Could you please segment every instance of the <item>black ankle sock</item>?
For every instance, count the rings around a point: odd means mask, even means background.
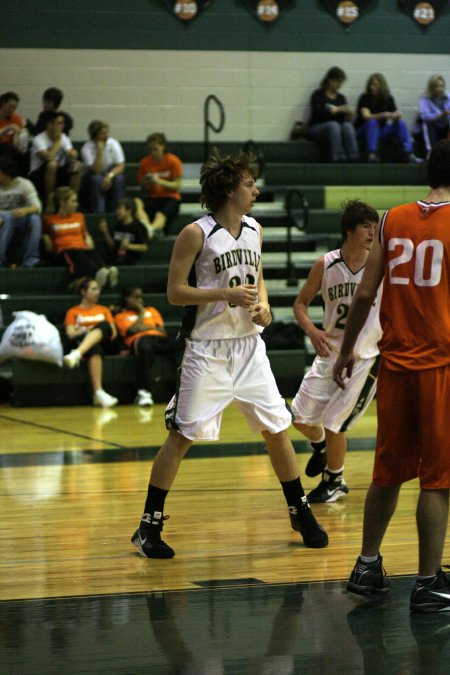
[[[343,472],[343,471],[334,472],[327,468],[326,468],[323,473],[323,480],[327,480],[326,481],[331,483],[335,481],[342,476]]]
[[[161,520],[164,509],[165,500],[168,493],[168,491],[156,487],[149,484],[147,496],[144,509],[144,513],[152,516],[155,512],[160,514],[158,520]],[[145,519],[146,522],[149,522],[148,519]]]
[[[325,449],[326,447],[326,439],[323,440],[319,442],[312,442],[311,440],[311,445],[315,452],[319,452]]]
[[[293,480],[284,482],[280,481],[283,491],[288,507],[298,507],[300,504],[302,499],[305,495],[301,482],[299,477]]]

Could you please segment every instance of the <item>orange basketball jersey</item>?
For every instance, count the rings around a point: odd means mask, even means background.
[[[420,370],[450,365],[450,202],[431,204],[421,201],[392,208],[381,219],[380,238],[385,254],[385,273],[380,312],[380,320],[383,332],[379,347],[388,367],[397,370]]]

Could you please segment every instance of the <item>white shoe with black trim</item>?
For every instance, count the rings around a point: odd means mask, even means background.
[[[152,396],[150,392],[144,389],[139,389],[137,395],[135,399],[135,404],[142,407],[147,406],[153,406],[154,402]]]

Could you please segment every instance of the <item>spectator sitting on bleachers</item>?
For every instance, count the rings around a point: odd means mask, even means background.
[[[164,133],[152,133],[147,139],[149,154],[140,161],[137,177],[137,181],[145,193],[144,205],[150,219],[150,224],[156,233],[161,235],[178,213],[181,200],[180,190],[183,167],[181,160],[174,154],[166,152],[167,141]]]
[[[91,140],[86,141],[80,150],[83,163],[83,195],[86,190],[89,210],[94,213],[114,212],[119,201],[125,195],[125,178],[124,174],[125,164],[125,156],[121,145],[119,141],[109,136],[109,125],[101,120],[94,120],[89,124],[88,131]]]
[[[36,123],[33,128],[33,134],[36,135],[45,131],[46,131],[46,113],[49,111],[58,111],[58,113],[64,117],[64,124],[63,133],[69,136],[70,132],[74,125],[72,117],[67,113],[58,109],[63,99],[63,93],[59,88],[51,87],[44,91],[42,98],[42,104],[43,108],[38,117]]]
[[[345,72],[338,67],[331,67],[322,80],[320,88],[314,91],[310,98],[311,112],[307,134],[307,138],[326,145],[331,162],[354,161],[358,159],[359,153],[355,130],[352,120],[354,115],[353,110],[348,104],[344,95],[338,91],[346,79]]]
[[[152,367],[156,354],[166,354],[168,342],[163,319],[160,313],[155,307],[144,307],[143,292],[140,287],[130,287],[125,289],[122,294],[122,310],[115,315],[114,320],[119,334],[130,351],[135,356],[136,370],[136,380],[138,389],[135,401],[136,405],[141,406],[153,405],[153,396],[155,392],[155,383],[151,375]]]
[[[402,113],[397,107],[388,87],[386,80],[382,74],[374,73],[367,79],[366,90],[360,97],[357,106],[357,117],[355,123],[358,139],[364,139],[368,155],[368,162],[379,162],[379,157],[377,153],[379,140],[397,141],[401,144],[403,162],[418,163],[424,161],[416,157],[413,151],[413,144],[407,124],[402,118]]]
[[[93,392],[93,404],[105,408],[115,406],[119,400],[105,392],[102,387],[103,359],[105,353],[115,353],[115,349],[110,346],[116,337],[117,333],[111,312],[107,307],[98,304],[100,289],[98,284],[93,278],[82,278],[77,286],[82,298],[80,304],[71,308],[67,311],[64,323],[67,337],[74,348],[64,358],[64,363],[69,369],[78,366],[84,357],[86,361]]]
[[[16,233],[20,233],[23,244],[23,267],[33,267],[39,263],[39,251],[41,235],[41,204],[33,184],[29,180],[19,176],[18,166],[14,159],[4,154],[0,158],[0,267],[5,267],[8,247]]]
[[[9,145],[13,146],[19,153],[23,154],[27,152],[29,143],[29,135],[26,124],[26,119],[19,115],[16,111],[19,101],[19,96],[14,92],[11,91],[3,93],[0,97],[0,143],[2,146]]]
[[[436,142],[442,139],[449,138],[450,130],[450,96],[445,90],[446,84],[444,78],[439,75],[432,75],[428,81],[426,94],[422,95],[419,100],[419,112],[417,124],[423,137],[427,158]]]
[[[34,137],[31,147],[30,173],[29,177],[36,187],[41,200],[47,210],[49,210],[49,198],[58,186],[69,185],[78,196],[80,186],[81,164],[77,159],[78,154],[68,136],[63,133],[64,123],[64,116],[56,111],[47,111],[46,116],[46,130]]]
[[[66,266],[74,280],[87,276],[95,278],[101,290],[108,281],[111,288],[117,284],[118,278],[118,272],[117,267],[107,267],[94,247],[94,242],[87,229],[84,215],[77,211],[78,201],[76,193],[68,186],[58,187],[52,198],[55,213],[49,214],[44,218],[43,239],[45,250],[50,256],[54,256],[54,262],[59,265]]]
[[[113,233],[109,232],[108,224],[106,218],[101,218],[99,225],[99,229],[112,252],[114,263],[118,265],[132,265],[137,263],[148,249],[147,238],[147,233],[143,224],[137,220],[137,212],[135,200],[128,198],[124,198],[119,201],[116,211],[117,220],[114,226]]]

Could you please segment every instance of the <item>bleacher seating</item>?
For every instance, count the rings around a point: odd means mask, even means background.
[[[300,280],[305,278],[314,260],[327,249],[337,246],[340,240],[339,222],[341,204],[347,198],[361,198],[381,211],[393,205],[420,197],[425,180],[425,166],[392,163],[370,164],[331,164],[321,161],[320,153],[314,143],[303,140],[283,143],[261,143],[259,147],[265,158],[265,170],[258,183],[261,194],[252,213],[264,225],[264,272],[275,321],[293,321],[292,305],[298,292]],[[165,294],[168,264],[176,234],[200,213],[198,176],[204,156],[203,143],[180,142],[170,144],[170,150],[184,159],[185,174],[182,190],[183,200],[180,211],[166,236],[151,241],[147,252],[137,266],[120,267],[119,289],[102,293],[101,302],[110,305],[117,304],[121,287],[135,284],[144,288],[146,304],[155,305],[162,313],[171,329],[178,324],[182,309],[169,304]],[[79,297],[68,288],[70,279],[65,269],[50,266],[33,269],[0,269],[0,292],[10,296],[1,302],[5,324],[11,320],[12,312],[25,309],[46,314],[49,320],[61,327],[67,309],[78,302]],[[82,404],[90,402],[86,368],[67,370],[46,364],[22,360],[13,362],[10,372],[13,383],[13,404],[20,405]],[[283,395],[293,396],[306,366],[312,360],[313,354],[306,340],[306,351],[301,349],[268,352]],[[132,402],[135,393],[134,370],[129,357],[111,356],[105,359],[104,378],[105,388],[123,403]],[[138,162],[146,153],[145,143],[123,143],[127,159],[128,195],[140,194],[134,183]],[[175,384],[175,371],[173,363],[161,358],[155,365],[159,380],[158,401],[168,400]],[[286,196],[291,188],[300,191],[309,205],[308,220],[304,222],[294,214],[289,221],[286,209]],[[99,215],[86,214],[86,222],[98,249],[106,257],[108,252],[98,228]],[[243,144],[216,142],[222,151],[234,154],[243,148]],[[312,319],[319,323],[323,314],[319,296],[311,308]],[[286,242],[288,226],[292,235],[291,269],[287,268]],[[114,222],[114,214],[105,214],[110,222]]]

